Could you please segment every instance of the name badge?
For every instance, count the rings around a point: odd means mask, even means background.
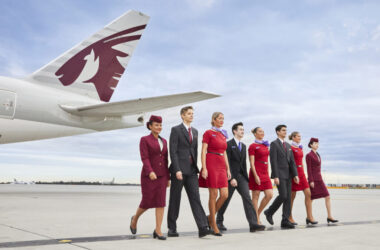
[[[256,146],[256,149],[260,149],[259,145],[257,148]]]
[[[214,137],[216,137],[216,135],[214,134],[211,135]]]
[[[236,148],[236,146],[232,146],[232,148]]]

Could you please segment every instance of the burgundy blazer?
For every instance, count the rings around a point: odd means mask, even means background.
[[[307,169],[308,175],[308,179],[309,183],[315,181],[322,181],[321,170],[321,159],[318,153],[314,153],[314,151],[310,151],[306,156]]]
[[[160,146],[158,140],[151,133],[150,135],[142,137],[140,141],[140,153],[143,164],[142,173],[143,176],[149,176],[150,173],[153,172],[158,176],[156,177],[163,176],[169,176],[168,163],[168,156],[167,141],[161,137],[163,144],[163,148],[161,152]]]

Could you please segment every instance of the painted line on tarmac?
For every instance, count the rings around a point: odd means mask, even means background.
[[[108,236],[86,237],[67,238],[55,239],[24,241],[4,242],[0,243],[0,248],[8,248],[27,247],[40,246],[53,245],[72,244],[97,242],[129,240],[133,240],[152,239],[152,235],[148,234],[139,234],[137,235],[124,235]],[[372,224],[380,224],[380,220],[370,220],[368,221],[342,222],[331,224],[319,224],[310,226],[304,225],[300,225],[293,229],[282,229],[278,226],[272,227],[274,226],[267,227],[265,231],[295,230],[307,229],[314,228],[331,227],[342,226],[359,225]],[[222,234],[232,234],[249,232],[248,228],[244,229],[230,229]],[[191,232],[181,232],[179,236],[187,236],[198,237],[198,232],[195,231]]]

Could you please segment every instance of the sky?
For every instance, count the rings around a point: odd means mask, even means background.
[[[380,84],[380,1],[338,1],[328,0],[284,1],[204,0],[131,1],[119,0],[77,0],[0,0],[0,75],[11,77],[25,77],[97,31],[130,9],[138,10],[151,17],[146,29],[111,100],[116,101],[196,91],[200,90],[220,94],[220,98],[194,103],[195,119],[193,124],[201,133],[210,128],[211,113],[221,111],[225,116],[225,127],[231,136],[231,125],[242,120],[245,126],[244,142],[249,145],[255,139],[249,130],[260,125],[265,131],[267,140],[275,140],[275,125],[286,124],[289,132],[297,131],[301,133],[306,154],[309,150],[306,146],[310,137],[320,138],[320,153],[322,157],[322,171],[327,183],[380,183]],[[0,145],[0,181],[10,181],[14,178],[25,181],[55,181],[64,180],[109,181],[115,177],[116,182],[140,182],[141,162],[138,147],[140,138],[149,133],[145,127],[141,127],[40,141]],[[168,139],[171,127],[181,122],[178,107],[153,113],[164,117],[162,137]]]

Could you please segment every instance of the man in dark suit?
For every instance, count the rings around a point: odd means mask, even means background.
[[[171,181],[169,205],[167,221],[168,223],[168,237],[178,237],[176,221],[178,217],[179,213],[182,189],[184,186],[188,197],[193,214],[199,230],[199,237],[203,237],[210,234],[208,226],[208,220],[201,204],[199,191],[198,176],[199,171],[197,165],[198,136],[198,132],[195,128],[191,127],[191,123],[193,120],[193,109],[190,105],[181,109],[182,123],[172,128],[169,143],[171,163],[169,170],[171,174]]]
[[[244,135],[244,130],[243,123],[239,122],[232,126],[232,131],[234,138],[227,142],[227,150],[226,150],[230,168],[231,174],[231,179],[229,182],[228,198],[217,213],[217,225],[220,230],[227,230],[223,223],[224,217],[223,217],[226,210],[236,188],[240,195],[242,199],[246,217],[250,227],[250,232],[252,232],[265,229],[265,226],[257,224],[257,217],[256,212],[252,203],[249,192],[247,168],[246,159],[247,152],[246,151],[246,145],[240,141]]]
[[[282,228],[293,228],[296,226],[290,222],[288,218],[289,218],[291,210],[291,179],[294,178],[294,180],[297,184],[299,182],[296,165],[290,144],[285,141],[287,130],[286,125],[279,125],[276,127],[276,131],[278,138],[270,144],[270,159],[272,174],[271,172],[271,177],[274,181],[278,189],[279,194],[268,209],[264,211],[266,218],[271,225],[273,225],[273,215],[278,209],[283,204],[283,209],[281,225]]]

